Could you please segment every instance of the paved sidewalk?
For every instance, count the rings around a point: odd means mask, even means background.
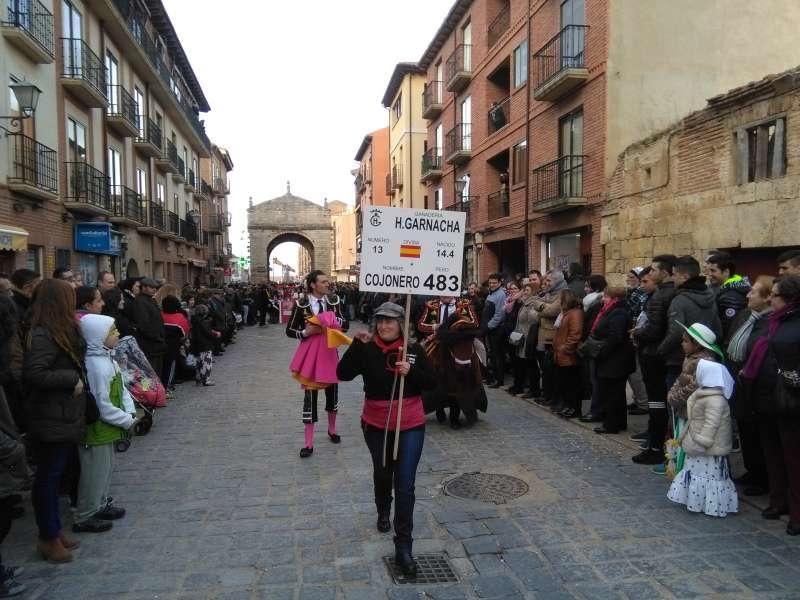
[[[741,514],[720,519],[691,514],[666,500],[667,481],[630,462],[631,450],[501,392],[490,393],[489,411],[474,429],[454,431],[430,421],[417,483],[414,553],[446,552],[460,577],[459,584],[393,585],[380,558],[392,552],[391,536],[376,532],[370,459],[359,430],[360,382],[341,385],[340,446],[329,444],[322,420],[313,458],[302,460],[297,455],[302,442],[300,393],[286,371],[295,344],[276,326],[246,329],[215,366],[216,387],[180,386],[175,402],[159,413],[152,431],[119,457],[112,493],[129,514],[107,534],[83,535],[74,563],[53,567],[33,555],[35,531],[30,513],[15,525],[2,550],[9,564],[25,564],[31,599],[221,599],[310,600],[513,599],[800,598],[800,539],[784,535],[785,522],[765,522],[754,508],[743,504]],[[531,492],[503,506],[462,500],[442,495],[442,482],[455,475],[477,471],[510,474],[527,481]]]

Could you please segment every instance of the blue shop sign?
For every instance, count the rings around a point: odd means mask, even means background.
[[[75,224],[74,235],[74,245],[76,251],[96,254],[117,255],[121,254],[121,244],[122,234],[112,230],[112,224],[104,222],[80,222]]]

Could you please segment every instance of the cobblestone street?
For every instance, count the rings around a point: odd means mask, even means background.
[[[376,532],[370,461],[359,427],[361,381],[341,385],[338,447],[328,441],[321,418],[312,458],[302,459],[301,394],[286,370],[296,342],[285,338],[282,327],[247,328],[215,365],[215,387],[180,386],[175,400],[157,416],[153,430],[118,458],[113,495],[129,512],[108,534],[83,535],[73,564],[50,566],[33,555],[35,528],[29,507],[2,547],[8,564],[24,564],[30,599],[193,599],[338,600],[629,598],[800,598],[800,539],[785,535],[786,522],[764,521],[754,508],[742,502],[740,514],[720,520],[692,514],[666,500],[667,481],[630,462],[630,450],[502,392],[491,392],[488,412],[472,430],[453,431],[430,418],[417,483],[414,554],[445,552],[459,577],[459,583],[431,585],[395,585],[381,558],[393,552],[392,535]],[[442,483],[455,475],[476,471],[514,475],[529,484],[530,492],[504,505],[466,501],[443,495]]]

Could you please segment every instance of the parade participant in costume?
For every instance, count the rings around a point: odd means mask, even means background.
[[[286,335],[291,338],[299,339],[304,344],[313,336],[323,334],[323,328],[318,325],[308,324],[307,320],[326,311],[333,311],[342,331],[348,330],[348,322],[342,311],[340,300],[337,295],[329,294],[330,282],[326,274],[319,270],[314,270],[305,278],[306,294],[300,294],[295,303],[292,315],[286,327]],[[318,419],[318,390],[305,389],[304,394],[302,418],[305,428],[305,445],[300,451],[300,457],[305,458],[313,454],[314,425]],[[328,436],[332,443],[338,444],[342,440],[336,431],[336,417],[338,410],[338,385],[334,384],[325,388],[325,409],[328,414]]]
[[[460,427],[459,414],[463,410],[469,427],[477,421],[477,410],[486,411],[486,396],[481,380],[480,362],[475,351],[474,340],[480,333],[480,324],[472,303],[466,298],[456,299],[452,297],[443,296],[427,303],[417,328],[426,337],[422,344],[437,373],[437,388],[432,394],[438,422],[445,422],[445,407],[450,406],[450,426],[455,429]]]
[[[363,379],[365,396],[362,418],[364,437],[372,457],[375,500],[378,513],[377,528],[382,533],[390,531],[390,517],[393,486],[395,495],[394,536],[396,563],[406,577],[416,577],[417,566],[412,557],[412,539],[415,477],[423,446],[425,431],[425,415],[421,393],[436,386],[436,376],[422,347],[417,343],[409,343],[405,360],[399,360],[403,348],[405,332],[401,329],[406,313],[400,305],[386,302],[374,312],[375,323],[373,332],[360,332],[343,356],[337,368],[337,377],[343,381],[350,381],[360,375]],[[405,377],[399,436],[398,458],[393,460],[394,437],[397,433],[397,407],[399,402],[393,398],[399,394],[399,379]]]

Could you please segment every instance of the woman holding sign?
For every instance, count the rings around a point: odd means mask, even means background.
[[[350,381],[361,375],[363,379],[365,396],[361,420],[365,439],[372,457],[375,501],[378,514],[377,529],[384,533],[390,531],[390,518],[393,486],[396,499],[394,521],[395,562],[406,577],[415,578],[417,567],[412,557],[412,541],[415,477],[423,446],[425,431],[425,413],[422,400],[422,391],[435,388],[436,377],[423,348],[417,343],[409,343],[407,354],[403,358],[405,309],[396,304],[387,301],[374,312],[375,326],[372,332],[363,331],[358,334],[338,364],[337,375],[341,381]],[[399,427],[396,420],[399,401],[394,396],[404,387]],[[395,435],[399,435],[399,448],[395,460],[392,451]],[[406,383],[400,385],[402,377]]]

